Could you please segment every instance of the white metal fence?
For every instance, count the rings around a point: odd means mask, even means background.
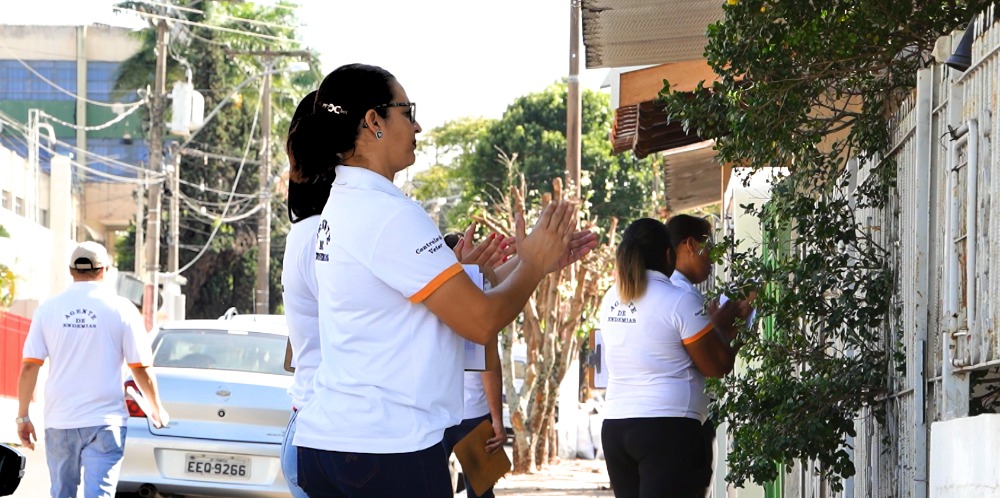
[[[901,347],[905,355],[905,368],[891,371],[885,421],[881,424],[869,413],[859,414],[853,454],[857,472],[843,494],[854,497],[927,498],[929,425],[934,421],[968,416],[970,400],[969,373],[1000,366],[996,327],[1000,314],[1000,261],[991,257],[1000,252],[1000,227],[1000,213],[994,215],[991,196],[1000,190],[1000,175],[993,175],[994,166],[1000,163],[1000,149],[992,147],[992,131],[996,129],[1000,75],[1000,28],[993,23],[993,7],[978,19],[991,21],[977,24],[970,68],[963,73],[938,64],[920,71],[914,96],[902,105],[892,124],[894,143],[885,156],[897,161],[897,187],[892,203],[880,212],[859,212],[859,220],[880,228],[882,241],[890,251],[890,265],[897,273],[897,286],[893,301],[897,317],[886,324],[885,347]],[[786,489],[786,496],[800,495],[790,490]]]

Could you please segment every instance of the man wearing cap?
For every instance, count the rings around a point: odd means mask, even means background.
[[[117,295],[103,281],[110,259],[105,248],[96,242],[83,242],[75,249],[70,260],[70,272],[74,281],[66,290],[41,304],[34,314],[23,350],[23,361],[18,383],[18,415],[16,422],[21,445],[33,450],[37,436],[29,416],[29,405],[36,385],[39,369],[47,357],[51,360],[44,396],[46,454],[51,480],[50,494],[54,498],[76,497],[82,471],[85,497],[114,497],[124,449],[126,414],[121,364],[127,363],[138,386],[151,405],[148,415],[156,426],[166,425],[169,418],[160,401],[154,376],[148,369],[152,362],[152,353],[142,317],[130,301]]]

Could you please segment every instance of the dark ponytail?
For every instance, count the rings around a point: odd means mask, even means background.
[[[360,128],[366,113],[377,106],[391,102],[392,96],[390,84],[395,79],[389,72],[379,67],[359,64],[349,64],[336,69],[325,78],[316,93],[311,112],[293,122],[286,144],[289,157],[295,159],[290,171],[290,180],[301,183],[317,182],[330,169],[340,163],[343,154],[354,149]],[[386,116],[386,108],[376,110],[382,118]]]
[[[644,295],[648,284],[646,270],[654,270],[669,276],[673,269],[673,259],[667,257],[667,250],[671,247],[668,233],[664,224],[658,220],[647,218],[642,218],[631,223],[626,229],[616,251],[616,281],[620,302],[630,302]]]
[[[329,196],[329,192],[335,174],[332,165],[324,170],[310,177],[304,175],[286,140],[286,151],[290,164],[290,169],[287,202],[289,219],[293,223],[321,213]],[[300,120],[311,114],[315,103],[317,92],[313,91],[304,97],[297,107],[292,118],[290,129],[294,130]]]

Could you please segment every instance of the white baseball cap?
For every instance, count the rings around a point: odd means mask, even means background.
[[[110,258],[105,247],[97,242],[88,241],[80,244],[73,252],[70,261],[70,268],[78,270],[90,270],[104,268],[110,265]]]

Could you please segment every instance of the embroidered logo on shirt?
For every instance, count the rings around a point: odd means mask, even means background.
[[[444,246],[442,236],[438,236],[433,239],[414,251],[418,255],[426,251],[431,254],[436,252]]]
[[[332,240],[329,225],[327,220],[322,220],[318,226],[316,247],[317,251],[314,258],[319,261],[329,261],[329,255],[327,251]]]
[[[95,322],[97,319],[97,315],[93,311],[81,308],[81,309],[72,310],[66,314],[65,313],[63,327],[66,328],[76,328],[80,329],[85,328],[98,328]]]
[[[636,319],[633,315],[637,312],[637,309],[633,303],[623,304],[615,300],[615,303],[610,307],[611,314],[607,319],[608,322],[619,323],[636,323]]]

